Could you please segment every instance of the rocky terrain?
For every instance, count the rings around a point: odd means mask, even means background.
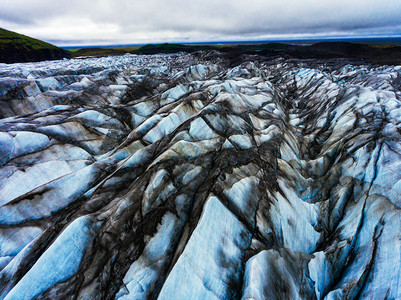
[[[220,53],[204,53],[143,56],[131,55],[22,64],[0,65],[0,299],[358,299],[401,299],[401,66],[382,66],[351,64],[341,59],[319,60],[274,59],[245,55],[233,61]]]

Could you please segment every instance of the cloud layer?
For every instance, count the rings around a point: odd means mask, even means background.
[[[144,1],[106,0],[91,1],[87,0],[71,0],[67,1],[55,0],[2,0],[0,4],[0,26],[42,39],[63,44],[143,43],[148,42],[181,41],[254,40],[278,38],[297,38],[319,36],[360,36],[401,35],[401,1],[397,0],[339,0],[335,1],[317,0],[298,1],[294,0],[219,0],[188,1],[180,0],[148,0]]]

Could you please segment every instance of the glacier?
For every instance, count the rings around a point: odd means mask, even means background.
[[[372,64],[341,59],[301,59],[244,55],[233,61],[222,53],[210,51],[185,54],[128,55],[0,65],[0,299],[353,299],[401,299],[401,66]]]

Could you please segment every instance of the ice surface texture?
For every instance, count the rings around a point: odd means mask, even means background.
[[[233,67],[223,56],[198,53],[144,56],[133,55],[0,66],[0,299],[285,299],[351,299],[356,298],[401,299],[401,67],[343,64],[341,60],[307,61],[242,57],[242,63]]]

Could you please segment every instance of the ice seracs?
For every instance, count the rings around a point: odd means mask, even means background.
[[[271,59],[245,55],[235,60],[222,54],[201,53],[141,56],[134,55],[7,65],[0,66],[0,299],[226,299],[352,299],[362,298],[401,299],[401,174],[399,170],[401,162],[401,114],[400,67],[345,64],[343,60],[299,60]]]

